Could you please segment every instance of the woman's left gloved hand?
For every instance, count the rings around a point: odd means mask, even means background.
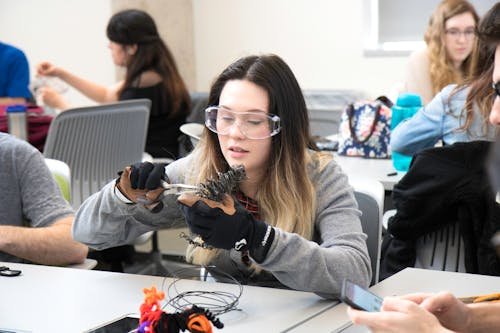
[[[177,199],[181,204],[181,209],[185,215],[188,226],[193,233],[201,236],[205,243],[216,248],[242,250],[247,248],[255,261],[261,262],[265,259],[274,238],[275,231],[271,226],[262,221],[254,219],[251,213],[246,210],[237,200],[226,194],[223,203],[221,203],[188,194],[184,194]]]

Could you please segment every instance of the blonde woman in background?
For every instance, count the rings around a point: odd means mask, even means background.
[[[481,302],[469,304],[465,304],[449,292],[441,292],[436,294],[415,293],[396,297],[385,297],[381,312],[367,312],[348,308],[348,315],[355,324],[367,326],[373,332],[422,333],[453,332],[500,332],[500,302]],[[482,88],[491,92],[489,118],[492,126],[500,127],[500,93],[499,89],[500,77],[500,2],[497,2],[484,16],[478,30],[481,39],[495,49],[494,67],[487,75],[489,85]],[[498,175],[500,171],[500,155],[490,160],[490,168]],[[498,178],[493,184],[499,190]]]
[[[471,57],[470,75],[463,83],[449,85],[442,89],[428,104],[423,107],[412,117],[401,122],[391,133],[391,148],[393,152],[408,155],[412,155],[424,149],[433,147],[439,142],[446,146],[459,142],[467,142],[480,140],[495,141],[495,128],[489,121],[491,108],[494,101],[494,91],[491,87],[491,80],[494,64],[495,48],[479,39]]]
[[[476,43],[475,30],[479,18],[474,8],[467,0],[443,0],[435,10],[430,19],[424,37],[427,47],[411,54],[408,64],[405,81],[405,90],[422,96],[422,104],[426,105],[442,88],[452,83],[460,84],[469,75],[471,55]]]

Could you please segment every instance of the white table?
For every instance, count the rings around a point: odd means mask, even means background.
[[[367,178],[376,180],[382,183],[386,191],[391,191],[396,183],[404,176],[406,172],[396,171],[394,167],[391,159],[371,159],[359,157],[354,157],[340,156],[335,153],[334,158],[341,167],[343,171],[347,174],[350,179],[360,179]]]
[[[67,268],[23,264],[5,263],[0,262],[0,265],[22,270],[22,275],[17,277],[0,277],[0,328],[7,328],[39,333],[60,332],[81,332],[128,313],[138,313],[140,305],[143,301],[143,288],[149,288],[154,285],[160,290],[165,279],[159,277]],[[219,317],[226,327],[220,332],[278,332],[299,324],[335,304],[311,293],[259,287],[244,286],[238,307],[242,310],[227,313]],[[184,290],[202,290],[238,292],[237,285],[189,280],[181,280]],[[169,285],[172,279],[166,278],[165,286]]]
[[[370,288],[372,292],[382,297],[393,295],[400,295],[415,292],[436,292],[447,290],[459,297],[488,294],[500,291],[500,277],[441,271],[419,269],[413,268],[406,268],[406,269],[390,277],[376,285]],[[344,328],[350,325],[350,321],[347,315],[346,310],[347,306],[343,303],[324,311],[306,322],[288,331],[293,333],[308,332],[340,332]],[[367,328],[362,328],[357,326],[353,326],[345,331],[348,332],[368,332]]]

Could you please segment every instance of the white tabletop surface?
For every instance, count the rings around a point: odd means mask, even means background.
[[[406,268],[406,269],[390,277],[376,285],[370,288],[372,292],[382,297],[394,295],[401,295],[413,292],[427,292],[432,293],[447,290],[459,297],[463,297],[500,292],[500,277],[441,271],[419,269],[413,268]],[[306,322],[289,331],[295,333],[304,332],[369,332],[366,328],[353,326],[344,331],[341,329],[351,324],[346,312],[347,306],[343,303],[324,311]]]
[[[337,162],[350,179],[360,179],[367,178],[376,180],[382,183],[386,191],[391,191],[396,183],[404,176],[406,172],[397,171],[394,167],[392,159],[373,159],[360,157],[342,156],[338,155],[336,151],[334,155]],[[337,141],[339,140],[338,134],[333,134],[326,137],[328,140]]]
[[[173,280],[159,277],[45,266],[7,263],[0,262],[0,266],[5,265],[13,269],[22,269],[22,275],[17,277],[0,277],[0,329],[14,329],[40,333],[59,332],[81,332],[128,313],[138,313],[140,305],[143,301],[143,288],[149,288],[153,285],[160,289],[164,281],[165,290]],[[238,306],[241,311],[235,311],[224,314],[218,318],[226,325],[221,332],[279,332],[298,324],[334,305],[334,301],[327,301],[312,293],[259,287],[245,286]],[[238,294],[238,285],[188,280],[182,280],[180,285],[183,290],[198,290],[227,291]]]
[[[341,167],[343,171],[347,174],[350,179],[360,179],[367,178],[376,180],[382,183],[386,191],[391,191],[396,183],[404,176],[405,172],[396,171],[394,167],[391,159],[371,159],[359,157],[341,156],[335,153],[334,158]]]

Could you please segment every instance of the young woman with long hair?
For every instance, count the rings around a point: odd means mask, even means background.
[[[307,108],[300,88],[289,66],[276,55],[242,57],[225,69],[212,86],[206,111],[206,127],[200,141],[191,154],[168,165],[141,163],[126,168],[116,183],[111,183],[84,203],[79,211],[74,232],[75,238],[94,248],[103,248],[126,242],[148,230],[188,224],[189,229],[211,248],[193,245],[188,248],[187,259],[194,263],[215,266],[244,282],[270,286],[284,286],[298,290],[315,292],[326,297],[338,297],[344,277],[367,287],[371,277],[370,261],[366,246],[366,236],[362,231],[352,187],[330,154],[316,151],[310,136]],[[234,215],[210,206],[208,201],[195,197],[193,204],[178,204],[176,195],[166,195],[155,201],[162,189],[158,189],[161,179],[165,178],[172,183],[199,184],[228,171],[236,165],[244,165],[246,176],[225,199],[234,210]],[[145,199],[152,200],[148,205],[141,204]]]
[[[460,84],[470,75],[470,69],[471,56],[475,43],[475,28],[479,18],[473,6],[467,0],[443,0],[435,10],[430,18],[424,37],[427,47],[421,50],[416,51],[411,55],[408,63],[405,81],[407,91],[421,96],[423,104],[426,105],[441,89],[450,84]]]
[[[174,159],[178,157],[178,138],[181,133],[179,128],[185,121],[190,109],[189,94],[170,51],[158,33],[156,25],[151,16],[143,11],[131,9],[118,12],[112,16],[107,26],[107,36],[110,41],[109,46],[113,60],[116,65],[126,69],[125,79],[110,87],[106,87],[86,80],[48,62],[42,62],[37,67],[38,74],[58,77],[91,99],[99,103],[114,102],[120,100],[147,98],[152,101],[151,111],[146,146],[146,151],[154,157],[162,157]],[[41,90],[40,94],[45,104],[66,111],[70,106],[52,89],[46,87]]]
[[[349,308],[348,315],[355,324],[367,326],[373,332],[424,333],[449,332],[496,332],[500,330],[500,302],[477,302],[470,304],[466,304],[449,292],[440,292],[435,294],[425,293],[415,293],[400,296],[396,298],[392,297],[385,298],[380,313],[361,311]],[[497,2],[483,17],[478,28],[479,38],[491,48],[496,49],[493,69],[489,74],[487,86],[483,86],[485,94],[493,93],[489,111],[491,125],[500,128],[500,91],[497,87],[500,80],[500,2]],[[493,188],[500,192],[500,186],[498,182],[500,171],[499,155],[490,160],[492,170],[497,176],[493,184]],[[498,141],[496,153],[500,151]],[[478,87],[484,83],[478,83]]]
[[[400,123],[391,133],[391,150],[403,154],[412,155],[423,149],[432,147],[440,141],[445,145],[450,145],[456,142],[465,142],[481,140],[495,141],[495,127],[489,122],[489,118],[495,94],[491,86],[491,79],[493,72],[494,65],[495,47],[479,39],[471,57],[470,72],[470,77],[460,84],[448,85],[412,117]]]

